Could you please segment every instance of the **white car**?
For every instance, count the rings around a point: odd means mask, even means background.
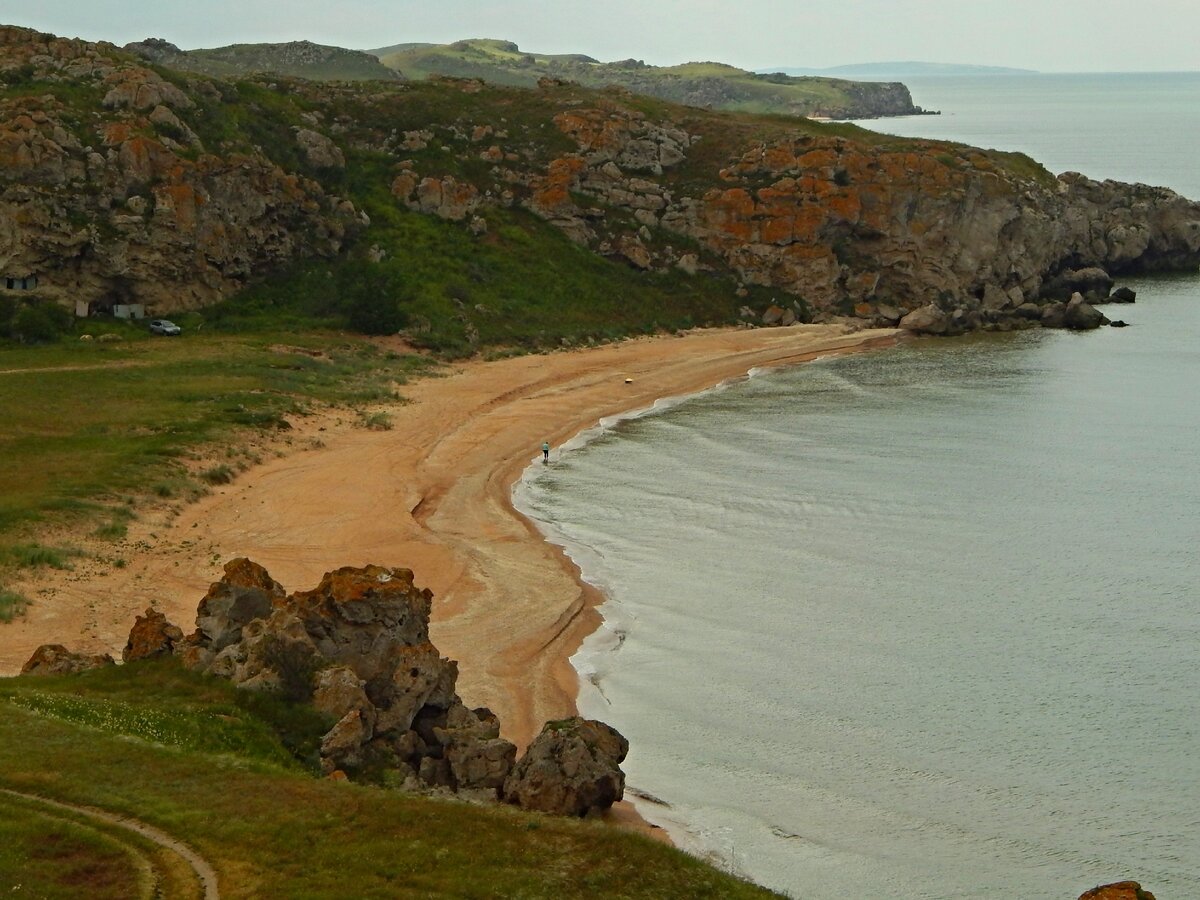
[[[154,319],[149,322],[149,329],[151,333],[156,334],[172,336],[176,336],[181,334],[181,328],[169,320]]]

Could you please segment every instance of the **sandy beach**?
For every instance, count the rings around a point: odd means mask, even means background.
[[[506,736],[523,747],[547,720],[573,714],[578,681],[568,659],[599,622],[600,595],[579,580],[575,566],[511,506],[511,487],[524,468],[539,458],[543,439],[555,447],[603,417],[650,405],[657,398],[695,393],[759,367],[792,365],[823,356],[888,345],[897,338],[893,330],[850,332],[841,326],[802,326],[779,329],[718,330],[644,339],[584,350],[453,365],[440,377],[426,378],[402,388],[406,402],[389,410],[394,428],[377,432],[353,426],[348,415],[297,421],[291,448],[170,517],[147,515],[136,521],[122,550],[124,569],[81,562],[74,571],[43,573],[20,587],[33,601],[25,617],[0,629],[0,674],[14,675],[40,643],[64,643],[73,649],[119,654],[135,616],[152,604],[190,632],[198,601],[229,559],[244,555],[264,565],[289,591],[312,588],[331,568],[372,563],[413,569],[418,584],[433,590],[432,639],[442,653],[460,662],[459,692],[469,706],[487,705],[499,715]]]

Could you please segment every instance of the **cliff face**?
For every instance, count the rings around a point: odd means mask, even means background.
[[[281,168],[260,151],[208,147],[185,121],[203,114],[202,104],[220,104],[218,90],[206,81],[169,81],[107,45],[55,38],[16,28],[0,28],[0,72],[8,86],[0,95],[0,273],[12,278],[38,277],[39,295],[69,305],[81,297],[99,306],[138,301],[163,311],[212,303],[241,287],[250,278],[303,255],[335,255],[347,234],[362,225],[353,205],[327,194],[316,181]]]
[[[745,283],[777,288],[803,298],[814,311],[894,321],[904,312],[932,303],[946,310],[999,313],[1036,300],[1067,299],[1075,271],[1096,267],[1117,273],[1195,268],[1200,262],[1200,205],[1162,188],[1094,181],[1070,172],[1055,179],[1039,169],[964,147],[918,143],[901,149],[809,135],[754,142],[715,174],[719,186],[699,189],[671,176],[708,137],[611,109],[577,110],[558,116],[554,122],[577,143],[578,151],[553,162],[544,176],[533,180],[530,207],[591,246],[627,248],[632,239],[643,244],[630,258],[645,268],[679,263],[679,254],[651,248],[653,233],[632,238],[611,230],[614,211],[632,215],[646,233],[653,229],[694,240],[738,273]],[[580,208],[571,197],[593,197],[601,208]]]
[[[387,256],[361,206],[393,221],[412,212],[444,218],[490,248],[503,247],[505,222],[525,227],[517,214],[525,209],[591,251],[638,272],[736,279],[745,288],[729,300],[728,317],[763,314],[756,287],[801,318],[851,317],[891,325],[918,308],[950,320],[949,330],[1062,322],[1047,304],[1112,281],[1106,275],[1200,266],[1200,206],[1167,190],[1050,174],[1025,157],[943,143],[886,138],[853,128],[685,109],[612,89],[600,92],[549,80],[532,92],[458,80],[391,85],[324,85],[307,82],[229,82],[152,69],[115,48],[0,28],[0,269],[7,278],[38,276],[37,295],[64,303],[142,301],[162,312],[201,305],[232,295],[249,282],[305,257],[351,258],[366,272]]]
[[[750,282],[782,287],[824,308],[887,304],[904,309],[930,302],[965,302],[1003,291],[1012,307],[1042,296],[1048,278],[1065,270],[1102,266],[1114,273],[1196,266],[1200,249],[1200,207],[1167,190],[1091,180],[1071,173],[1051,182],[1021,179],[964,150],[949,159],[931,153],[865,148],[839,140],[804,139],[757,145],[720,173],[727,186],[676,201],[663,217],[666,226],[696,238],[722,256]]]

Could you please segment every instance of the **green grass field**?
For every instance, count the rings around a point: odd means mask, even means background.
[[[172,660],[134,664],[72,677],[0,679],[0,787],[136,817],[187,843],[217,869],[223,898],[580,897],[773,897],[677,850],[600,823],[528,814],[515,809],[420,798],[385,789],[319,780],[311,775],[303,758],[307,743],[325,723],[306,721],[281,700],[242,692],[221,681],[186,672]],[[0,895],[65,897],[82,883],[89,898],[135,896],[136,868],[118,844],[125,836],[103,827],[50,819],[35,807],[0,796]]]

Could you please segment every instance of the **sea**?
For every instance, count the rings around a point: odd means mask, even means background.
[[[645,817],[667,828],[677,844],[747,878],[796,898],[1073,898],[1097,884],[1132,878],[1163,900],[1200,897],[1200,274],[1121,280],[1138,292],[1136,305],[1105,308],[1132,327],[1081,333],[1048,330],[914,341],[889,349],[768,371],[602,422],[553,452],[550,466],[533,465],[514,489],[514,499],[605,594],[604,625],[576,654],[583,714],[610,722],[628,738],[627,788]],[[915,102],[942,115],[866,121],[870,129],[1025,152],[1054,170],[1163,185],[1200,200],[1200,73],[941,77],[908,80]]]

